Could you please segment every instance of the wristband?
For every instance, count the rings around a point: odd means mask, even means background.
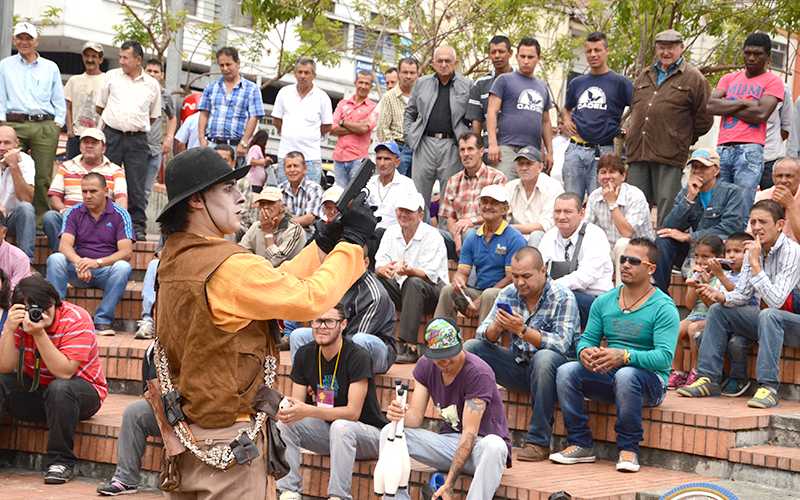
[[[628,365],[630,362],[630,354],[629,350],[625,349],[623,352],[623,361],[624,365]]]

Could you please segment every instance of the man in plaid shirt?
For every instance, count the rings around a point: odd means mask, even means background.
[[[321,209],[323,190],[319,184],[310,180],[306,177],[307,167],[303,154],[298,151],[292,151],[284,159],[283,164],[287,180],[278,185],[283,193],[283,199],[287,212],[293,215],[291,221],[300,225],[304,228],[308,236],[313,235],[315,219],[321,216]]]
[[[501,290],[490,312],[477,330],[476,338],[465,343],[464,349],[477,355],[493,368],[498,383],[509,389],[530,393],[533,409],[525,444],[517,458],[524,461],[543,461],[549,457],[556,398],[556,374],[558,367],[575,356],[575,346],[579,333],[579,317],[576,299],[569,289],[553,281],[547,276],[546,267],[539,251],[532,247],[524,247],[514,255],[511,265],[512,283]],[[496,343],[505,332],[512,334],[511,349],[506,349]]]

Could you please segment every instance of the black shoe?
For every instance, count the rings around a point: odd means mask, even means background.
[[[415,347],[411,347],[410,345],[401,342],[399,345],[399,351],[395,361],[395,363],[402,364],[411,364],[416,363],[419,358],[419,355]]]
[[[44,483],[54,485],[59,484],[63,484],[71,480],[74,476],[74,471],[73,466],[61,464],[52,464],[48,469],[44,476]]]

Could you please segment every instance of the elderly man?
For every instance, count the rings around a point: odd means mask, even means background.
[[[28,22],[21,22],[14,27],[13,41],[18,53],[0,61],[0,122],[4,122],[15,130],[22,150],[30,152],[35,164],[35,183],[33,205],[41,213],[47,209],[47,189],[50,181],[60,130],[65,122],[66,107],[60,71],[55,63],[40,56],[37,50],[39,39],[36,27]]]
[[[538,249],[527,247],[516,252],[511,264],[512,283],[500,292],[491,311],[478,328],[476,338],[467,342],[463,348],[484,360],[493,370],[498,383],[509,389],[530,393],[533,410],[524,446],[516,457],[523,461],[544,461],[549,457],[556,399],[556,370],[569,359],[574,359],[575,344],[580,332],[578,307],[574,295],[568,288],[553,281],[547,276],[547,269]],[[505,333],[511,337],[511,348],[507,349],[497,344]]]
[[[121,167],[113,163],[105,156],[106,146],[106,138],[102,131],[96,128],[86,128],[81,133],[79,145],[81,154],[60,164],[51,183],[48,195],[51,210],[45,213],[43,219],[43,228],[48,240],[48,244],[52,251],[57,251],[59,244],[59,239],[63,221],[63,215],[66,210],[82,202],[81,184],[83,177],[90,172],[97,172],[105,176],[108,191],[112,196],[114,203],[124,209],[128,207],[127,186],[125,173]]]
[[[404,141],[403,124],[406,105],[411,96],[412,90],[419,76],[419,62],[413,57],[407,57],[400,60],[398,66],[398,85],[387,91],[380,103],[380,111],[376,128],[376,134],[379,141],[384,142],[394,141],[398,145],[400,153],[400,164],[398,168],[403,175],[410,177],[412,172],[412,160],[413,150]]]
[[[376,207],[375,216],[380,218],[378,228],[384,230],[397,222],[395,215],[395,209],[402,200],[406,200],[417,194],[416,187],[411,179],[401,174],[398,170],[401,160],[401,154],[400,147],[392,141],[376,145],[374,149],[375,153],[376,173],[372,176],[367,185],[369,195],[368,199],[370,206]]]
[[[309,237],[314,231],[314,222],[320,215],[320,208],[323,191],[319,183],[313,181],[306,175],[308,167],[303,154],[297,151],[293,151],[288,153],[281,163],[284,169],[286,180],[278,186],[283,193],[283,199],[287,210],[292,216],[292,221],[302,226]]]
[[[144,53],[141,44],[135,41],[128,41],[123,43],[119,52],[120,67],[109,71],[95,103],[105,126],[103,130],[106,138],[107,156],[113,163],[123,166],[125,170],[129,198],[128,209],[133,222],[136,239],[142,241],[146,239],[146,208],[147,204],[145,183],[148,175],[148,147],[147,134],[152,124],[161,116],[161,85],[143,70],[142,66]]]
[[[783,233],[796,242],[800,233],[800,159],[787,157],[777,161],[772,171],[773,187],[760,191],[756,196],[755,202],[765,199],[771,199],[781,205],[785,212],[786,221],[783,227]]]
[[[761,179],[764,147],[768,119],[778,104],[784,97],[784,87],[781,78],[768,70],[770,62],[771,40],[767,34],[758,32],[748,35],[743,45],[743,57],[746,69],[733,72],[722,77],[708,102],[708,112],[722,117],[717,146],[720,157],[720,179],[736,185],[742,189],[742,217],[746,217],[752,204]]]
[[[300,252],[305,245],[306,235],[303,227],[292,221],[291,215],[287,213],[283,200],[283,192],[276,187],[268,186],[253,197],[253,205],[258,209],[259,219],[253,223],[244,235],[239,244],[257,255],[261,255],[277,267],[283,262],[292,258]]]
[[[320,213],[321,212],[320,218],[326,222],[332,222],[339,213],[338,208],[336,204],[344,191],[341,187],[334,185],[324,191],[322,198]]]
[[[766,137],[764,147],[764,167],[759,184],[761,192],[773,186],[772,173],[776,162],[787,155],[791,146],[792,140],[787,141],[792,134],[792,124],[795,112],[793,108],[792,93],[791,86],[787,82],[784,86],[784,94],[783,99],[775,108],[767,121]],[[790,154],[787,156],[798,156]]]
[[[6,216],[6,226],[10,234],[14,236],[18,245],[32,261],[34,255],[36,228],[35,210],[32,204],[34,196],[35,168],[34,160],[27,154],[20,150],[19,143],[15,130],[9,126],[0,126],[0,211]]]
[[[555,227],[548,230],[542,238],[538,248],[541,252],[545,262],[549,264],[549,275],[555,282],[563,285],[573,291],[578,303],[582,328],[585,328],[591,306],[596,297],[604,293],[612,288],[613,267],[610,256],[610,248],[605,232],[594,224],[584,221],[584,211],[582,207],[582,199],[575,193],[565,192],[556,197],[553,210]]]
[[[322,176],[321,155],[321,139],[331,131],[333,122],[331,98],[320,87],[313,85],[316,74],[316,62],[308,58],[300,58],[295,65],[294,74],[296,84],[286,85],[278,91],[272,112],[273,123],[280,134],[278,153],[279,162],[277,168],[278,183],[286,180],[285,170],[282,161],[291,151],[301,151],[307,168],[308,178],[319,185]]]
[[[558,369],[556,383],[559,403],[567,432],[567,448],[550,456],[551,461],[563,464],[595,462],[592,436],[585,404],[585,398],[607,402],[614,401],[616,408],[616,422],[615,429],[619,454],[615,470],[623,472],[638,472],[639,445],[643,438],[642,408],[659,406],[665,397],[667,383],[678,335],[679,315],[676,306],[670,297],[651,285],[651,278],[658,260],[658,250],[650,239],[634,238],[630,242],[622,258],[622,285],[598,298],[591,310],[590,320],[577,345],[578,361],[567,362]]]
[[[686,186],[677,195],[672,209],[665,219],[662,228],[657,231],[656,243],[659,249],[659,262],[654,276],[656,285],[667,294],[673,265],[682,265],[692,244],[708,234],[714,234],[723,239],[735,232],[742,231],[746,225],[742,217],[742,193],[738,186],[718,180],[720,158],[716,151],[707,149],[699,149],[694,151],[687,163],[691,168],[690,175]]]
[[[449,178],[459,170],[457,139],[469,130],[464,121],[469,92],[471,84],[470,80],[455,72],[457,60],[453,47],[441,46],[434,51],[432,62],[435,74],[420,78],[415,85],[405,110],[403,127],[405,143],[413,149],[413,166],[412,177],[419,193],[423,196],[427,213],[430,203],[433,186],[437,179],[443,189]]]
[[[377,251],[375,263],[376,274],[388,292],[395,306],[400,312],[398,336],[399,341],[397,363],[415,363],[418,358],[417,346],[419,326],[423,315],[430,314],[434,311],[442,287],[450,282],[444,241],[439,231],[423,221],[424,213],[422,196],[414,193],[400,200],[396,208],[397,222],[389,227],[384,234]]]
[[[468,317],[483,320],[489,312],[499,291],[512,281],[510,273],[512,256],[527,243],[519,231],[510,226],[505,219],[508,209],[508,197],[504,186],[490,185],[483,188],[480,194],[480,212],[484,223],[476,230],[470,230],[465,237],[457,270],[452,279],[452,284],[442,288],[435,313],[436,317],[455,319],[457,310]],[[467,286],[473,266],[475,268],[476,279],[474,285]]]
[[[375,127],[376,123],[375,109],[377,104],[368,97],[373,85],[373,73],[361,69],[356,75],[354,96],[340,100],[333,114],[333,123],[330,133],[338,138],[333,153],[335,182],[344,188],[360,169],[361,163],[368,155],[372,131]]]
[[[556,197],[565,191],[560,183],[542,171],[544,167],[543,158],[540,151],[534,146],[528,146],[519,150],[515,155],[516,170],[519,178],[509,182],[506,186],[508,193],[511,219],[511,225],[526,237],[530,246],[537,247],[543,236],[553,225],[553,209]]]
[[[634,93],[626,142],[629,166],[628,181],[643,191],[650,205],[658,208],[658,227],[662,224],[672,207],[674,198],[681,186],[682,171],[691,145],[713,126],[713,117],[706,111],[710,92],[709,85],[699,70],[687,62],[683,56],[684,48],[682,35],[674,30],[667,30],[656,34],[655,41],[656,62],[643,70],[634,83]]]
[[[510,63],[513,52],[510,39],[503,35],[495,35],[488,42],[488,57],[492,65],[492,72],[477,79],[474,83],[470,91],[469,101],[465,117],[472,125],[472,131],[483,137],[482,146],[488,147],[488,134],[485,128],[485,124],[491,87],[497,77],[503,74],[512,72],[513,68]]]
[[[103,61],[103,47],[99,43],[88,41],[83,45],[81,56],[84,68],[84,73],[71,76],[67,81],[64,87],[64,93],[66,105],[67,149],[66,158],[70,159],[80,154],[79,144],[81,134],[85,128],[95,128],[99,126],[100,117],[96,110],[95,101],[97,95],[102,87],[105,76],[101,69]]]

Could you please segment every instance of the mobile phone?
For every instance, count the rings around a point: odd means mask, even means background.
[[[509,314],[513,314],[512,308],[509,304],[500,302],[501,303],[497,303],[497,308],[504,311]]]
[[[724,270],[730,270],[732,269],[733,261],[732,259],[717,258],[716,260]]]

